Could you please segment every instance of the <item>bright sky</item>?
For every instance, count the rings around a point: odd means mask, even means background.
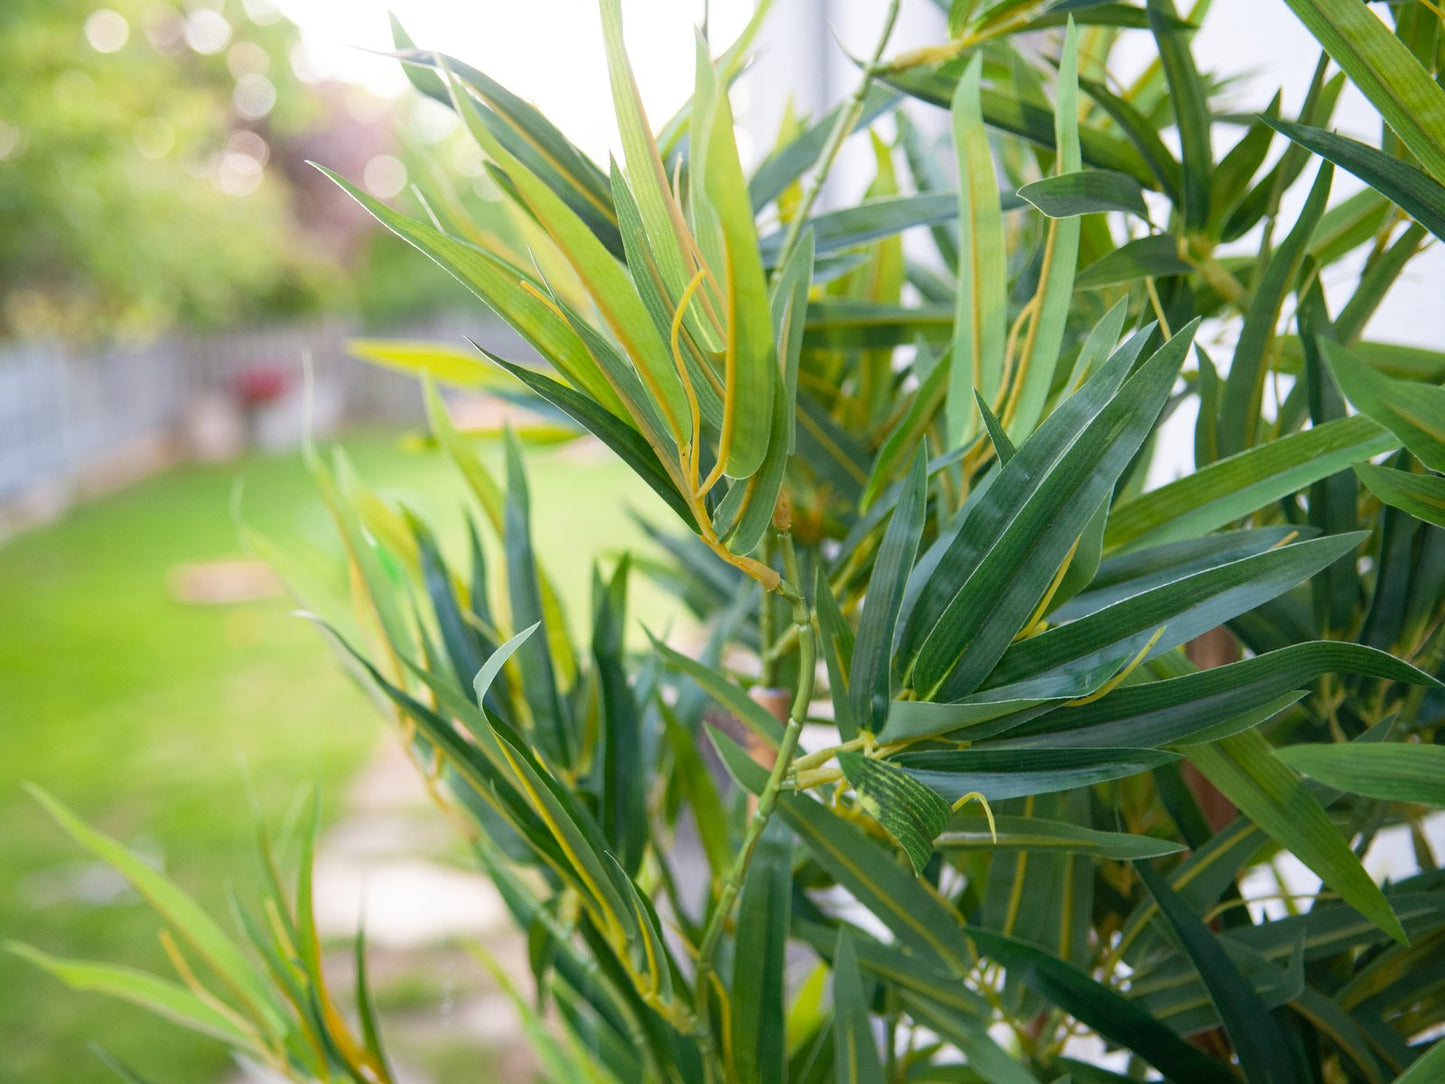
[[[278,0],[278,6],[303,32],[308,58],[319,74],[363,83],[379,92],[398,92],[407,85],[396,61],[364,52],[392,49],[387,9],[394,11],[420,48],[437,48],[480,69],[537,106],[587,152],[604,158],[614,128],[597,4],[591,0],[391,0]],[[693,84],[694,29],[703,19],[702,0],[623,0],[624,28],[630,56],[653,125],[659,127],[689,95]],[[753,5],[747,0],[712,0],[710,15],[715,50],[730,42],[744,25]]]

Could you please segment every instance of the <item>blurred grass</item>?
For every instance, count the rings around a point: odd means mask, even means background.
[[[301,788],[319,781],[331,817],[344,801],[345,783],[383,734],[383,724],[363,695],[344,678],[318,634],[284,599],[225,605],[188,605],[172,599],[166,583],[178,562],[235,557],[239,548],[231,510],[236,480],[242,478],[245,519],[281,543],[341,561],[326,513],[298,456],[288,454],[221,466],[187,465],[80,508],[62,521],[0,544],[0,896],[0,937],[28,941],[52,953],[165,969],[151,912],[74,846],[20,789],[27,779],[48,788],[104,830],[163,862],[167,871],[224,920],[227,881],[244,891],[255,875],[252,785],[265,818],[273,823]],[[86,1046],[96,1041],[161,1083],[218,1080],[226,1074],[226,1051],[126,1005],[70,990],[7,953],[0,957],[0,1081],[114,1081]],[[587,619],[591,559],[640,543],[639,532],[617,509],[630,503],[660,523],[659,502],[610,457],[591,460],[567,448],[530,455],[534,534],[577,628]],[[342,442],[369,484],[421,512],[455,540],[465,497],[449,467],[433,452],[404,451],[393,434],[362,434]],[[656,627],[673,609],[660,592],[634,577],[635,611]],[[484,460],[499,464],[498,448],[482,444]]]

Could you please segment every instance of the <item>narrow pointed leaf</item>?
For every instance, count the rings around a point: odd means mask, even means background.
[[[1007,273],[1003,222],[994,165],[980,104],[981,56],[975,56],[958,82],[952,105],[954,135],[958,160],[960,245],[954,339],[950,356],[951,375],[946,402],[947,448],[959,445],[975,430],[974,391],[993,404],[1000,395],[1005,359]]]
[[[1004,653],[988,682],[999,688],[1060,668],[1091,668],[1121,657],[1130,659],[1152,641],[1145,659],[1168,651],[1281,594],[1358,548],[1368,535],[1360,532],[1315,539],[1271,550],[1196,573],[1131,596],[1077,620],[1046,631],[1015,644]]]
[[[968,935],[983,954],[996,960],[1021,981],[1100,1034],[1141,1056],[1175,1084],[1229,1084],[1237,1079],[1233,1070],[1192,1046],[1123,995],[1093,980],[1086,972],[1047,953],[1043,949],[993,931],[971,926]]]
[[[1360,410],[1393,432],[1417,458],[1432,470],[1445,473],[1445,388],[1392,379],[1359,362],[1342,347],[1325,339],[1321,345],[1329,369],[1344,395]]]
[[[1391,907],[1318,802],[1297,775],[1274,757],[1267,741],[1255,731],[1247,731],[1216,743],[1186,747],[1189,759],[1236,807],[1320,876],[1325,884],[1397,941],[1405,942],[1405,934]]]
[[[1351,743],[1334,745],[1316,744],[1295,745],[1277,750],[1275,756],[1292,768],[1330,787],[1382,801],[1445,806],[1445,747],[1436,745],[1385,743],[1363,746]]]
[[[849,691],[855,723],[876,734],[882,728],[892,696],[893,648],[898,617],[907,580],[915,560],[925,521],[927,505],[927,466],[925,453],[920,449],[906,480],[874,562],[853,651],[849,680]]]
[[[1398,446],[1398,441],[1384,428],[1365,416],[1354,415],[1271,441],[1220,461],[1121,505],[1112,512],[1105,533],[1105,550],[1117,550],[1190,538],[1232,524],[1260,508],[1318,480]]]
[[[328,169],[316,167],[352,197],[386,227],[425,254],[458,279],[508,323],[575,386],[584,390],[613,413],[627,413],[621,401],[574,331],[543,302],[520,286],[525,277],[496,256],[445,234],[431,226],[399,214]]]
[[[1184,740],[1221,719],[1232,719],[1267,706],[1296,690],[1308,687],[1326,673],[1349,674],[1421,685],[1434,685],[1434,678],[1382,651],[1355,644],[1321,641],[1294,645],[1248,659],[1175,678],[1124,686],[1091,703],[1059,709],[1021,726],[1007,736],[1006,744],[1041,744],[1051,747],[1131,744],[1155,748]]]
[[[776,820],[764,830],[739,897],[732,997],[732,1039],[735,1072],[743,1084],[783,1084],[786,1071],[787,1040],[785,1030],[785,962],[791,911],[792,835]]]
[[[1177,754],[1160,750],[1129,748],[1057,749],[1000,749],[981,747],[958,751],[905,752],[892,761],[951,804],[976,791],[992,802],[1033,795],[1049,794],[1138,774],[1178,759]]]
[[[1445,185],[1410,163],[1359,141],[1323,129],[1279,119],[1266,118],[1266,123],[1295,142],[1353,174],[1398,205],[1438,238],[1445,239]]]
[[[1068,316],[1072,305],[1080,241],[1081,222],[1074,217],[1052,219],[1047,225],[1038,273],[1039,285],[1031,303],[1034,308],[1026,330],[1019,341],[1017,359],[1011,381],[1010,398],[1004,413],[1004,422],[1013,440],[1022,440],[1035,430],[1055,380]],[[1070,22],[1066,30],[1058,75],[1055,107],[1056,171],[1064,176],[1077,173],[1081,166],[1078,121],[1078,40],[1076,27]]]
[[[1327,205],[1334,167],[1327,162],[1322,164],[1305,204],[1288,235],[1270,257],[1252,297],[1223,388],[1217,432],[1219,454],[1229,456],[1256,444],[1265,384],[1268,377],[1276,329],[1285,300],[1293,290],[1303,265],[1308,243]]]
[[[210,966],[244,997],[250,1010],[260,1016],[272,1034],[279,1034],[283,1028],[274,996],[251,963],[236,944],[197,903],[170,880],[133,855],[118,842],[89,826],[67,807],[47,792],[33,785],[26,789],[71,837],[126,878],[178,935],[203,957]]]
[[[1002,511],[1006,520],[968,578],[939,585],[947,604],[921,646],[912,669],[911,684],[929,699],[957,699],[979,688],[1032,614],[1100,502],[1107,497],[1152,428],[1173,385],[1197,324],[1188,325],[1151,357],[1087,426],[1077,441],[1042,478],[1029,478],[1034,466],[1026,456],[1027,442],[1001,472],[994,493],[1014,507]],[[1016,473],[1023,485],[1011,480]]]
[[[1355,468],[1356,473],[1367,489],[1384,503],[1438,527],[1445,527],[1445,478],[1431,474],[1419,474],[1407,471],[1358,463]]]
[[[7,942],[5,949],[46,971],[76,990],[100,993],[133,1003],[190,1029],[216,1038],[239,1050],[256,1051],[256,1037],[235,1014],[223,1011],[182,985],[162,979],[148,972],[130,968],[55,957],[23,944]]]
[[[1208,220],[1210,187],[1214,161],[1210,135],[1211,121],[1206,88],[1189,49],[1189,31],[1181,27],[1172,0],[1148,0],[1147,7],[1150,26],[1156,41],[1182,150],[1182,211],[1187,226],[1192,229],[1202,228]]]
[[[872,1030],[871,1019],[865,999],[855,951],[848,929],[840,926],[832,964],[832,986],[835,1015],[835,1079],[846,1084],[884,1084],[885,1078]]]
[[[1201,977],[1234,1048],[1246,1080],[1252,1084],[1291,1084],[1298,1079],[1284,1035],[1253,987],[1240,972],[1213,934],[1150,864],[1140,862],[1134,867]]]
[[[1026,184],[1017,193],[1049,218],[1065,218],[1094,213],[1121,212],[1133,214],[1147,220],[1147,209],[1142,198],[1142,188],[1134,178],[1126,174],[1100,170],[1064,173]]]
[[[875,819],[905,849],[916,872],[921,874],[932,854],[932,841],[941,832],[949,817],[950,807],[938,795],[894,765],[855,753],[839,753],[837,759],[863,810]]]
[[[1150,277],[1158,278],[1191,273],[1195,268],[1181,257],[1176,241],[1170,236],[1159,234],[1128,242],[1103,257],[1080,272],[1077,278],[1078,289],[1093,289],[1133,282]]]
[[[1181,844],[1136,834],[1102,831],[1035,817],[995,816],[993,824],[981,816],[954,817],[933,844],[940,851],[955,849],[967,851],[979,848],[1001,851],[1063,852],[1110,860],[1127,861],[1166,856],[1184,850]]]
[[[1437,180],[1445,184],[1445,89],[1439,86],[1402,41],[1360,0],[1286,0],[1289,6],[1426,169]]]

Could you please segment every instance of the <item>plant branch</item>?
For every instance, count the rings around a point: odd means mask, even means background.
[[[794,585],[800,582],[797,558],[790,535],[781,535],[785,579],[780,583],[779,593],[792,602],[793,618],[799,649],[799,677],[787,724],[771,772],[748,825],[742,846],[735,858],[708,923],[698,952],[695,981],[695,1031],[701,1042],[709,1073],[714,1072],[713,1059],[716,1051],[708,1005],[715,955],[758,843],[774,809],[795,752],[812,695],[816,669],[816,652],[812,614],[805,599]]]

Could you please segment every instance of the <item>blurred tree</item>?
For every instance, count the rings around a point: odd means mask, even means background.
[[[294,171],[277,160],[286,141],[324,117],[326,102],[303,86],[290,61],[297,33],[266,0],[180,3],[156,0],[7,0],[0,8],[0,59],[7,73],[0,83],[0,334],[145,335],[176,321],[204,325],[231,321],[255,312],[307,308],[333,296],[332,256],[293,225]]]

